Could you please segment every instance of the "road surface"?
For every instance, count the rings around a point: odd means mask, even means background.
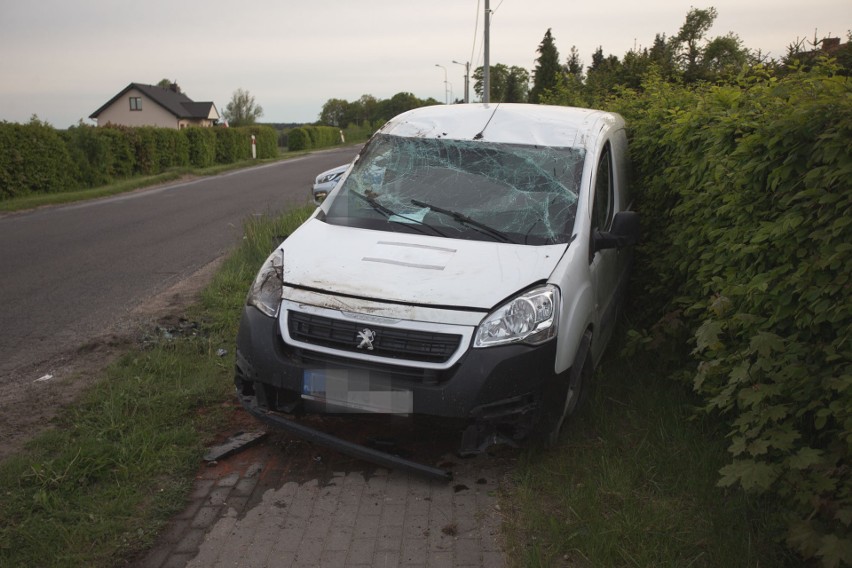
[[[0,459],[27,428],[50,417],[38,408],[69,401],[62,388],[46,384],[63,382],[63,368],[74,365],[81,352],[95,352],[99,342],[113,341],[130,327],[132,312],[145,302],[209,266],[235,246],[242,236],[242,221],[251,216],[278,212],[308,202],[310,185],[319,172],[352,160],[358,148],[347,147],[251,168],[72,205],[51,207],[0,217],[0,409]]]

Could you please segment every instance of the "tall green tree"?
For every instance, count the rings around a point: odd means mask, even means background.
[[[583,76],[583,64],[581,60],[576,46],[574,44],[571,48],[565,67],[565,72],[581,80]]]
[[[255,124],[256,120],[263,115],[263,110],[261,106],[256,103],[255,98],[246,90],[239,88],[233,94],[231,100],[225,107],[223,114],[226,119],[231,126],[243,126]]]
[[[490,102],[527,102],[529,93],[529,72],[524,68],[517,66],[509,66],[500,63],[490,66],[490,81],[491,85]],[[480,98],[483,94],[483,67],[479,66],[473,73],[474,91]]]
[[[542,41],[537,50],[539,57],[535,60],[536,64],[533,73],[533,85],[529,94],[529,101],[532,103],[538,103],[543,93],[546,91],[555,89],[559,82],[559,78],[562,73],[562,68],[560,64],[558,51],[555,44],[550,27],[546,32]]]
[[[615,87],[623,83],[623,66],[620,60],[616,56],[612,55],[604,56],[602,48],[599,46],[592,56],[592,63],[588,70],[585,82],[587,97],[590,102],[593,106],[598,106]]]
[[[333,98],[326,101],[322,108],[319,118],[321,122],[325,125],[344,128],[348,125],[348,115],[350,111],[350,103],[342,99]]]
[[[692,8],[687,14],[686,18],[677,35],[672,38],[673,43],[684,70],[684,76],[688,83],[699,78],[702,53],[701,43],[717,17],[717,10],[711,6],[709,9]]]

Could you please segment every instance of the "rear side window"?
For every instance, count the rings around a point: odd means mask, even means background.
[[[613,213],[614,190],[613,185],[613,176],[612,153],[609,143],[607,143],[597,167],[592,214],[592,228],[602,231],[609,231]]]

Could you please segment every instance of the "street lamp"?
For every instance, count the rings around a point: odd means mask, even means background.
[[[445,77],[444,81],[445,99],[445,104],[448,104],[448,90],[447,83],[448,85],[447,76],[447,69],[443,66],[439,64],[435,64],[436,67],[439,67],[443,69]]]
[[[453,60],[452,63],[462,65],[465,67],[464,84],[464,103],[470,103],[469,94],[469,69],[470,65],[469,62],[462,63],[455,60]]]

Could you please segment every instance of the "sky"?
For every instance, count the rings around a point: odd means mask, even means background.
[[[316,121],[326,100],[333,98],[354,101],[366,93],[382,100],[402,91],[443,102],[464,96],[464,65],[452,61],[471,62],[471,70],[482,63],[484,0],[257,0],[249,1],[193,0],[41,0],[36,2],[0,0],[0,120],[25,123],[34,115],[61,130],[79,122],[95,124],[87,117],[130,83],[155,84],[165,78],[175,81],[194,101],[212,101],[221,113],[238,87],[248,91],[264,110],[260,122],[299,123]],[[852,28],[852,0],[633,0],[491,0],[490,62],[534,70],[537,48],[550,28],[563,63],[574,45],[587,67],[596,48],[620,58],[630,49],[650,46],[656,34],[676,35],[689,9],[715,7],[719,14],[708,35],[712,38],[734,32],[748,48],[780,59],[795,40],[831,36],[845,39]]]

